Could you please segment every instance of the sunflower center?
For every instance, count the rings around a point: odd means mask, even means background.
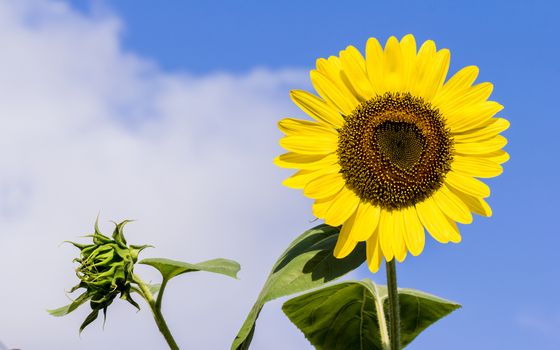
[[[414,97],[409,94],[389,93],[361,103],[347,118],[344,126],[339,131],[338,155],[341,172],[347,186],[357,194],[360,199],[388,210],[394,210],[412,206],[428,198],[442,186],[446,173],[451,169],[453,141],[438,110],[434,108],[422,99]]]
[[[389,121],[382,124],[375,130],[375,134],[372,142],[376,143],[382,155],[386,156],[390,162],[404,169],[412,168],[419,160],[424,147],[425,139],[419,129],[413,124],[398,122],[393,122]]]

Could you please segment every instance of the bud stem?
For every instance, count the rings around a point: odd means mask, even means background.
[[[152,311],[155,321],[160,331],[164,337],[168,344],[171,350],[180,350],[172,335],[168,327],[161,311],[161,297],[163,293],[165,287],[163,284],[156,302],[152,294],[144,282],[135,274],[133,277],[134,282],[138,285],[142,293],[143,297],[150,307]]]

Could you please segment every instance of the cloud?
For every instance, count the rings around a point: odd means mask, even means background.
[[[241,280],[202,274],[180,277],[169,285],[164,311],[179,343],[190,349],[227,349],[276,257],[296,235],[312,224],[308,202],[295,192],[280,187],[280,181],[288,173],[275,168],[271,161],[278,152],[276,121],[285,114],[298,115],[287,96],[290,87],[306,87],[306,73],[296,70],[272,71],[260,68],[243,75],[220,73],[195,78],[186,72],[165,72],[154,63],[123,49],[120,38],[121,22],[113,14],[89,15],[79,14],[60,1],[9,1],[0,3],[0,121],[0,295],[0,339],[9,347],[29,349],[88,349],[132,347],[139,349],[159,349],[165,347],[146,307],[138,313],[124,302],[111,306],[104,331],[98,321],[78,337],[78,327],[88,311],[84,309],[63,318],[52,318],[44,310],[68,303],[64,291],[76,283],[71,260],[77,251],[61,242],[90,232],[96,215],[100,210],[103,230],[112,230],[109,220],[138,219],[126,228],[129,242],[156,245],[144,257],[169,257],[194,262],[219,257],[229,257],[242,263]],[[302,349],[309,346],[301,334],[281,315],[279,301],[265,308],[255,337],[254,349]],[[157,275],[143,267],[138,271],[156,281]]]

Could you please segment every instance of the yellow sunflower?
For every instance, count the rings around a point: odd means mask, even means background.
[[[314,199],[313,214],[332,226],[342,226],[334,253],[339,259],[347,256],[360,241],[366,241],[368,266],[373,273],[377,271],[383,259],[403,261],[409,251],[414,257],[422,252],[425,242],[424,227],[438,243],[460,242],[461,237],[456,223],[468,224],[472,222],[472,213],[490,217],[491,209],[484,199],[490,195],[489,187],[476,178],[490,178],[502,173],[502,165],[510,158],[503,148],[508,141],[499,134],[510,126],[508,120],[492,117],[503,108],[499,103],[488,100],[494,86],[487,82],[474,84],[478,74],[477,66],[466,66],[445,82],[450,60],[449,49],[436,50],[434,41],[425,41],[418,50],[413,36],[409,34],[399,40],[391,36],[383,48],[374,37],[367,41],[365,57],[353,46],[349,46],[337,56],[317,59],[317,69],[310,71],[311,82],[320,97],[305,91],[295,90],[291,92],[292,101],[311,117],[313,121],[288,118],[279,121],[279,127],[286,135],[279,144],[289,152],[274,159],[279,167],[300,169],[282,183],[286,186],[303,190],[304,195]]]

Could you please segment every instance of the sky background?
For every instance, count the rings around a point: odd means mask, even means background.
[[[280,151],[276,121],[285,116],[304,116],[289,102],[289,89],[310,89],[308,73],[317,58],[333,55],[351,43],[362,50],[368,37],[375,36],[384,42],[390,35],[414,34],[419,42],[429,39],[451,50],[451,73],[472,63],[480,67],[479,81],[491,81],[495,86],[492,98],[506,106],[500,115],[511,121],[511,128],[505,132],[511,157],[502,176],[491,180],[493,218],[476,218],[472,225],[462,225],[463,242],[458,245],[441,245],[428,238],[425,252],[398,265],[400,286],[429,292],[461,303],[463,308],[426,330],[408,349],[560,349],[560,311],[557,248],[560,243],[560,230],[555,222],[559,208],[558,153],[560,57],[558,7],[554,1],[471,1],[467,2],[253,1],[72,1],[7,0],[0,2],[0,305],[0,341],[9,348],[36,349],[161,349],[166,347],[146,307],[139,314],[125,302],[111,306],[105,328],[97,321],[78,337],[78,326],[89,311],[85,307],[62,319],[49,316],[44,310],[69,303],[64,292],[76,283],[71,262],[77,251],[59,242],[90,233],[98,211],[104,232],[113,230],[109,220],[138,219],[126,228],[129,242],[156,245],[143,257],[166,257],[195,262],[222,256],[241,262],[240,280],[194,274],[174,280],[169,286],[163,310],[178,342],[188,349],[228,349],[274,261],[291,240],[314,224],[309,201],[300,193],[279,185],[290,172],[275,168],[271,161]],[[303,336],[280,312],[283,299],[266,305],[257,326],[253,349],[312,349]],[[364,266],[352,276],[385,283],[384,271],[372,276]],[[138,272],[156,281],[158,276],[144,267]]]

